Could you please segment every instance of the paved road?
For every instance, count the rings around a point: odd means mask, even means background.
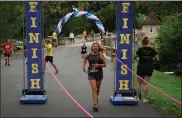
[[[55,65],[56,63],[60,72],[56,77],[58,80],[65,88],[77,101],[81,105],[91,114],[95,117],[162,117],[162,115],[154,109],[154,108],[147,104],[140,103],[136,106],[114,106],[110,104],[109,100],[109,96],[113,94],[113,78],[114,74],[113,65],[109,60],[107,63],[107,68],[104,69],[104,79],[101,90],[100,99],[99,97],[100,103],[100,111],[95,114],[92,110],[92,104],[91,89],[87,79],[87,75],[82,72],[82,60],[80,56],[80,47],[79,45],[73,46],[59,47],[54,49],[54,55]],[[45,78],[45,88],[47,91],[48,99],[48,103],[44,105],[20,105],[19,100],[21,96],[21,91],[23,88],[23,63],[21,57],[13,57],[11,60],[12,67],[4,66],[3,58],[1,61],[1,116],[4,117],[88,117],[87,114],[82,111],[70,98],[60,86],[51,73],[48,68],[46,71]],[[52,67],[50,68],[54,71]]]

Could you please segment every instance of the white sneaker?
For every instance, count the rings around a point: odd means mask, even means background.
[[[148,103],[149,101],[147,99],[143,99],[143,103]]]
[[[138,101],[140,101],[140,99],[135,96],[135,99]]]

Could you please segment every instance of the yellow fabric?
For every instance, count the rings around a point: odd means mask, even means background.
[[[52,51],[52,44],[47,44],[45,45],[46,51],[46,56],[53,56]]]
[[[53,39],[57,39],[57,35],[54,31],[52,35],[53,37]]]

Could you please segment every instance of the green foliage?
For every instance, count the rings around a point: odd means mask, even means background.
[[[158,92],[155,91],[157,90],[151,87],[149,89],[149,99],[152,104],[162,113],[167,117],[181,117],[181,105],[175,102],[167,97],[163,95]],[[154,85],[158,88],[169,94],[180,101],[181,101],[181,83],[181,79],[182,78],[171,75],[166,75],[160,72],[155,71],[152,77],[151,82]],[[161,84],[162,83],[164,84]]]
[[[164,69],[171,70],[171,71],[178,70],[182,65],[181,66],[182,57],[181,53],[182,41],[182,34],[181,36],[182,30],[182,22],[181,24],[182,18],[182,14],[173,14],[175,15],[167,16],[165,19],[163,23],[160,28],[159,35],[159,39],[160,43],[159,52],[161,63],[164,68]]]
[[[112,3],[108,5],[105,9],[102,9],[98,12],[96,14],[101,21],[103,22],[104,26],[108,31],[112,31],[116,29],[116,2],[112,2]]]
[[[23,2],[10,2],[12,3],[6,2],[1,2],[0,7],[1,15],[0,13],[1,17],[1,21],[0,23],[1,29],[0,33],[1,37],[0,43],[1,43],[6,40],[9,39],[16,38],[20,40],[23,40],[23,36],[24,22],[24,15],[25,17],[23,6],[24,8],[24,6]]]
[[[91,23],[88,23],[91,21],[89,19],[83,18],[75,18],[71,19],[68,21],[67,22],[64,26],[63,28],[64,36],[68,36],[70,32],[75,32],[73,33],[77,35],[78,34],[82,34],[85,29],[88,33],[88,30],[90,26],[91,28]]]
[[[139,15],[141,16],[136,17],[135,21],[136,25],[135,23],[136,26],[136,29],[138,29],[142,28],[142,25],[145,19],[145,16]]]
[[[157,14],[161,17],[164,17],[175,13],[179,13],[182,12],[181,6],[182,8],[182,2],[178,1],[172,2],[174,1],[165,1],[167,2],[161,1],[139,1],[137,2],[136,3],[136,11],[139,13],[147,15],[151,12],[155,12]]]

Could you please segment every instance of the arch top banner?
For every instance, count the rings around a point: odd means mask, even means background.
[[[67,14],[61,19],[57,26],[56,31],[57,34],[60,34],[62,30],[64,24],[69,20],[74,17],[84,17],[89,19],[93,21],[97,26],[100,31],[101,34],[104,34],[105,32],[105,30],[102,23],[98,18],[96,18],[98,17],[93,14],[89,12],[85,11],[80,11],[76,9],[75,11]]]

